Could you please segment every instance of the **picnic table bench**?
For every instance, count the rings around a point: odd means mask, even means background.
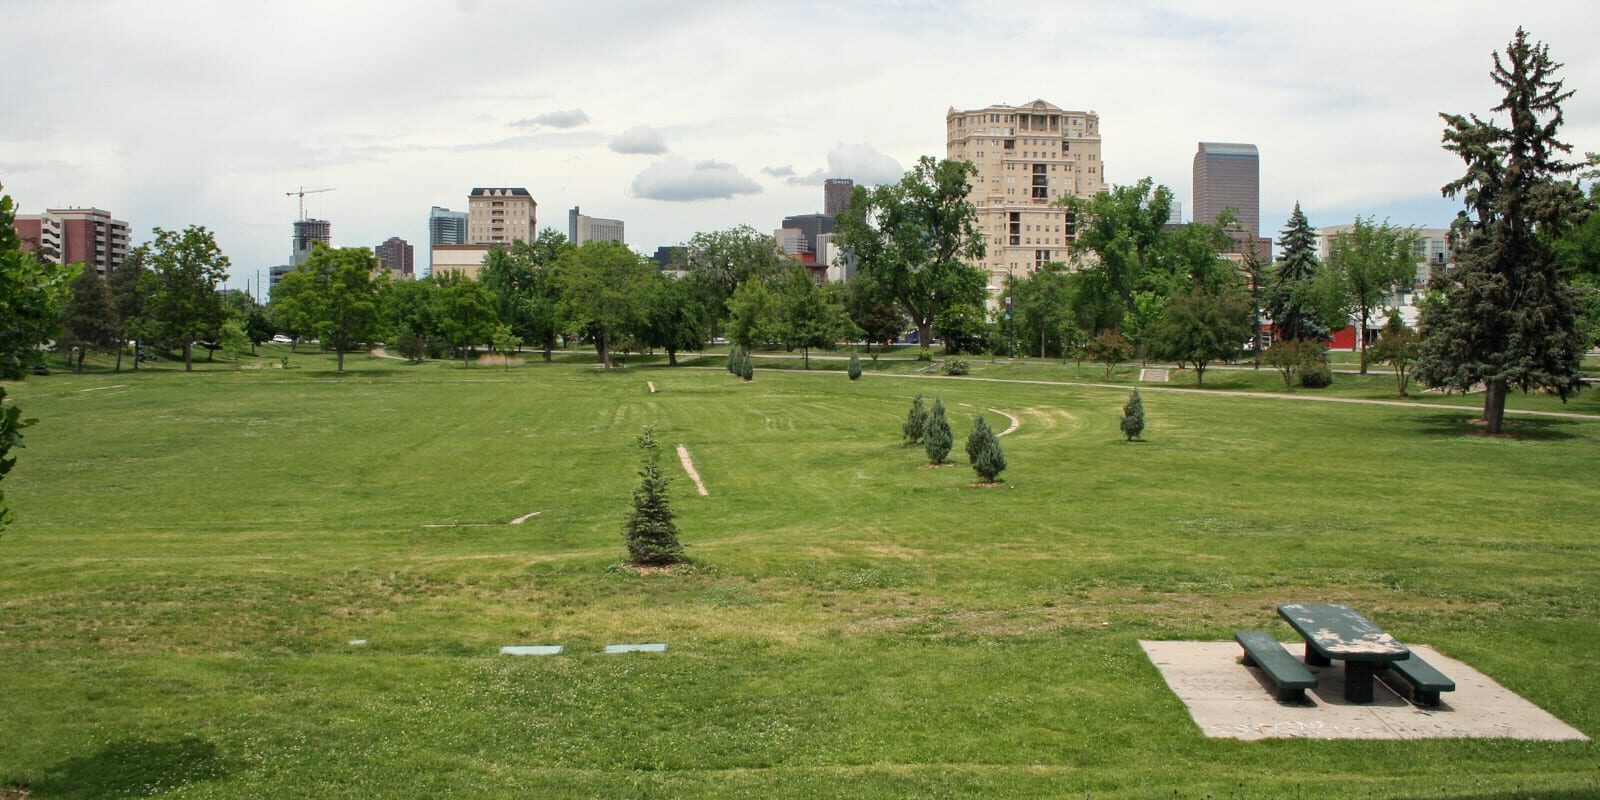
[[[1305,663],[1314,666],[1329,666],[1334,659],[1345,662],[1345,700],[1354,703],[1370,703],[1373,699],[1374,680],[1376,673],[1411,658],[1411,651],[1392,636],[1347,606],[1335,604],[1285,604],[1278,607],[1279,614],[1305,639]]]

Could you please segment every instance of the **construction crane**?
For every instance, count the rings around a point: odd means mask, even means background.
[[[304,208],[304,195],[334,191],[334,188],[327,188],[307,190],[302,186],[296,191],[286,192],[286,196],[298,196],[299,200],[299,219],[303,221],[306,219]]]

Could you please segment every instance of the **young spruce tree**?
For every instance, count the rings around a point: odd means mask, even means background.
[[[1124,407],[1123,415],[1120,424],[1127,441],[1132,441],[1140,438],[1145,425],[1145,416],[1140,396],[1138,390],[1134,389]]]
[[[953,435],[942,401],[936,397],[932,410],[928,416],[923,438],[925,450],[932,465],[939,465],[944,463],[953,445]]]
[[[683,561],[683,551],[677,537],[678,533],[668,501],[667,492],[669,480],[661,471],[657,462],[657,444],[652,426],[646,426],[636,442],[646,452],[640,473],[641,481],[632,496],[633,509],[625,524],[626,543],[632,563],[639,565],[662,566]]]
[[[739,367],[739,374],[743,381],[752,381],[754,373],[753,362],[751,355],[747,352],[742,355]]]
[[[914,445],[922,442],[926,429],[928,418],[928,412],[924,405],[922,395],[915,396],[903,427],[903,440],[906,445]]]
[[[976,420],[966,443],[966,449],[972,468],[987,483],[994,483],[1000,473],[1006,469],[1007,464],[997,437],[980,414]]]
[[[858,354],[852,351],[847,368],[847,374],[850,380],[854,381],[859,379],[861,375],[861,368]]]

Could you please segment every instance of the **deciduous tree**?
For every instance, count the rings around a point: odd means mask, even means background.
[[[1105,330],[1089,341],[1085,348],[1088,359],[1105,365],[1104,378],[1109,379],[1112,369],[1118,364],[1125,361],[1133,355],[1133,346],[1117,331]]]
[[[447,272],[436,277],[437,289],[433,296],[434,304],[433,315],[446,342],[461,353],[464,367],[469,367],[472,347],[489,341],[499,320],[495,312],[494,296],[478,281],[455,272]]]
[[[150,318],[161,339],[179,344],[182,350],[186,371],[192,371],[192,345],[197,340],[214,338],[225,317],[224,308],[216,287],[226,279],[230,262],[217,245],[211,232],[200,226],[190,226],[180,232],[156,228],[146,258],[154,277],[154,291],[149,301]]]
[[[1333,239],[1327,269],[1333,275],[1344,302],[1353,312],[1358,332],[1362,339],[1360,370],[1365,375],[1367,368],[1365,333],[1370,325],[1371,312],[1399,288],[1412,286],[1415,278],[1417,257],[1414,251],[1421,239],[1414,230],[1357,217],[1350,231],[1340,234]]]
[[[1407,327],[1397,309],[1390,309],[1389,318],[1380,337],[1370,345],[1370,355],[1374,360],[1391,365],[1396,375],[1398,393],[1402,396],[1408,396],[1409,368],[1421,352],[1420,339],[1415,331]]]
[[[1157,357],[1192,363],[1195,367],[1197,385],[1203,386],[1204,371],[1211,362],[1234,358],[1240,353],[1242,344],[1250,335],[1251,311],[1248,298],[1236,290],[1213,291],[1198,287],[1191,292],[1173,297],[1166,303],[1164,317],[1155,327],[1152,337],[1153,352]]]
[[[611,356],[613,345],[629,337],[637,336],[643,331],[657,286],[654,268],[622,243],[606,241],[590,241],[568,252],[560,263],[560,315],[567,330],[587,333],[595,343],[598,359],[605,369],[614,367]]]
[[[82,373],[86,353],[91,349],[109,352],[120,347],[120,329],[110,294],[104,281],[95,270],[84,265],[78,265],[79,271],[69,285],[69,295],[62,311],[61,322],[62,332],[57,344],[75,349],[74,372]]]
[[[142,245],[130,250],[121,263],[113,268],[107,276],[106,281],[119,327],[115,370],[120,371],[123,352],[122,341],[133,340],[135,353],[134,370],[139,368],[138,351],[149,327],[147,308],[149,298],[153,291],[153,277],[145,266],[147,247]]]
[[[986,273],[968,263],[982,260],[985,249],[975,210],[968,198],[970,177],[977,173],[971,162],[923,158],[897,183],[869,189],[857,186],[848,209],[839,216],[835,239],[858,262],[860,274],[869,277],[891,295],[916,327],[921,345],[931,343],[936,322],[946,305],[981,305],[985,298]]]
[[[20,379],[36,357],[37,347],[54,338],[59,329],[61,308],[68,294],[68,283],[74,274],[69,268],[36,259],[33,254],[22,251],[20,240],[13,226],[15,214],[12,198],[0,193],[0,379]]]

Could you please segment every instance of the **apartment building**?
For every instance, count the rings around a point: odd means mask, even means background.
[[[593,217],[581,214],[579,206],[574,206],[568,213],[568,240],[576,246],[591,241],[611,241],[625,243],[625,226],[622,220]]]
[[[65,264],[81,263],[90,266],[103,276],[122,263],[129,251],[130,227],[126,221],[113,219],[110,212],[96,208],[46,209],[45,214],[16,216],[13,223],[24,251],[34,252],[41,260]]]
[[[373,248],[381,270],[396,279],[414,279],[414,247],[401,237],[391,237],[383,243]]]
[[[1072,221],[1064,209],[1052,205],[1065,196],[1088,197],[1107,189],[1101,150],[1101,139],[1096,112],[1065,110],[1039,99],[1021,106],[995,105],[980,109],[947,111],[947,158],[971,161],[978,169],[971,181],[969,200],[975,207],[988,252],[981,266],[988,272],[991,295],[998,293],[1008,275],[1023,276],[1049,262],[1066,262],[1074,233]]]
[[[1417,228],[1410,229],[1420,236],[1412,251],[1416,261],[1415,285],[1401,288],[1399,297],[1393,298],[1394,302],[1404,303],[1410,300],[1405,296],[1426,285],[1434,269],[1447,269],[1452,262],[1453,256],[1450,246],[1450,230],[1446,228]],[[1353,223],[1317,228],[1318,258],[1325,262],[1330,258],[1334,241],[1348,233],[1354,228]]]
[[[533,241],[536,230],[536,203],[526,188],[473,188],[469,194],[466,244],[493,244],[508,245],[514,241]]]

